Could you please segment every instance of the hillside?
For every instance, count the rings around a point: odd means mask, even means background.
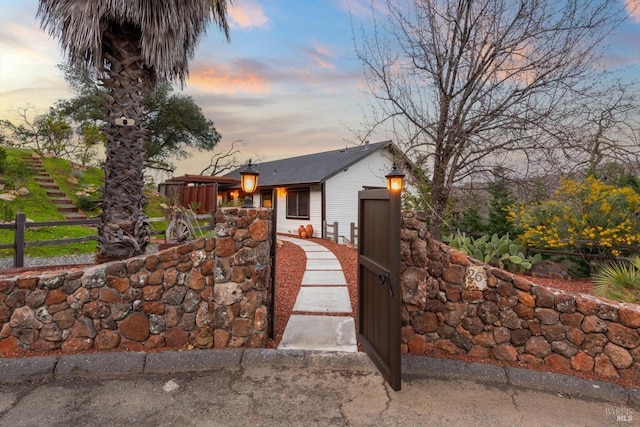
[[[99,212],[99,191],[103,178],[102,169],[94,167],[82,167],[65,159],[43,156],[39,156],[30,150],[10,147],[0,147],[0,222],[13,222],[16,212],[24,212],[30,221],[60,221],[85,218],[95,218]],[[57,226],[27,229],[27,242],[89,236],[96,233],[95,228],[86,226]],[[27,256],[42,256],[65,255],[96,252],[96,241],[81,243],[27,248]],[[162,211],[159,205],[165,200],[155,192],[150,190],[147,194],[149,201],[146,212],[149,217],[162,216]],[[0,230],[0,244],[8,244],[13,242],[13,230]],[[13,257],[13,249],[0,250],[0,257]]]

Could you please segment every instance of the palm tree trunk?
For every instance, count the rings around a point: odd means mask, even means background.
[[[102,261],[126,258],[144,253],[151,237],[143,213],[143,208],[145,203],[143,165],[145,158],[145,143],[147,132],[144,126],[144,95],[153,76],[151,71],[143,66],[139,41],[141,33],[135,28],[122,27],[112,31],[106,31],[103,39],[104,45],[105,74],[100,80],[108,92],[106,97],[109,116],[104,131],[107,139],[106,148],[106,160],[104,165],[105,181],[102,197],[102,211],[98,228],[99,241],[98,248],[98,260]],[[124,126],[115,122],[122,117],[135,122],[134,126]]]

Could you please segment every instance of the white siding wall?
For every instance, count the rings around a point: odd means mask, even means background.
[[[354,223],[357,227],[358,221],[358,191],[362,190],[364,186],[375,187],[386,187],[385,175],[391,170],[393,162],[389,153],[385,150],[380,150],[367,157],[331,178],[325,183],[326,193],[326,220],[328,224],[338,220],[339,235],[350,240],[350,224]]]
[[[297,235],[298,226],[311,224],[314,228],[313,237],[321,237],[322,223],[322,199],[321,192],[319,187],[310,187],[310,220],[292,219],[286,219],[286,193],[282,189],[278,189],[277,202],[277,232],[280,233]]]

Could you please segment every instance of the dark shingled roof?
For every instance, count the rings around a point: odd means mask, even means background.
[[[254,166],[259,173],[258,183],[260,187],[265,187],[303,184],[316,184],[323,183],[334,175],[356,163],[371,154],[386,147],[391,147],[396,150],[391,141],[377,142],[330,151],[260,163]],[[224,175],[239,180],[240,178],[240,171],[244,166]]]

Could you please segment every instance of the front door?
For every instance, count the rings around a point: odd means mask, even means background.
[[[400,339],[401,325],[400,314],[401,292],[399,284],[400,252],[400,195],[386,190],[366,190],[359,193],[358,292],[358,313],[359,339],[364,349],[393,389],[397,391],[401,389],[401,373],[400,362],[401,344]]]

